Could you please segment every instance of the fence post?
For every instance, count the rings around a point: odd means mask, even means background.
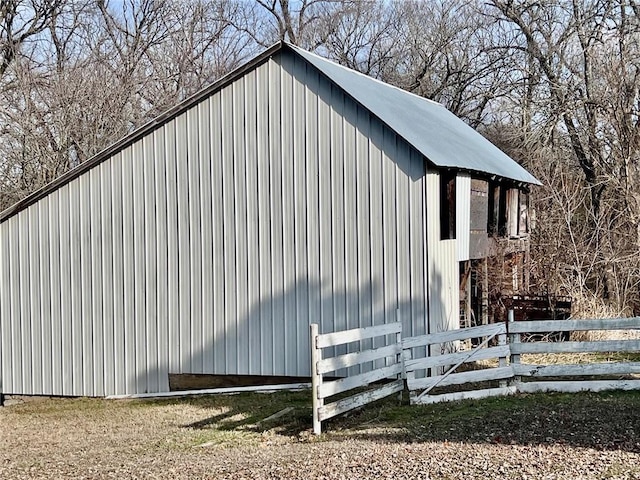
[[[319,387],[322,381],[322,376],[318,372],[318,362],[322,357],[322,351],[317,346],[318,328],[318,324],[310,324],[310,339],[311,361],[312,398],[313,422],[313,432],[317,435],[321,434],[321,421],[319,417],[319,408],[323,406],[323,400],[319,398]]]
[[[503,346],[507,345],[507,336],[506,332],[502,333],[497,336],[498,344],[499,346]],[[507,367],[507,360],[506,356],[502,357],[499,357],[499,366],[500,368]],[[502,380],[498,383],[500,387],[506,387],[507,385],[507,380]]]
[[[515,344],[519,344],[521,341],[521,337],[520,333],[509,333],[509,341],[510,345]],[[520,364],[520,354],[510,354],[510,365]],[[514,310],[510,309],[508,312],[508,320],[509,326],[510,328],[511,324],[515,322],[515,317]],[[517,375],[513,377],[513,382],[516,386],[520,383],[521,377]],[[509,332],[511,329],[509,328]]]
[[[401,372],[398,376],[398,378],[403,380],[404,388],[406,388],[406,373],[404,363],[404,352],[402,348],[402,330],[396,334],[396,342],[400,348],[399,352],[396,356],[396,362],[401,363]],[[399,402],[402,402],[403,398],[403,389],[399,393]],[[399,315],[399,308],[398,313]]]

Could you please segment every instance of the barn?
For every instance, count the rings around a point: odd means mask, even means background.
[[[230,74],[0,214],[0,389],[6,394],[81,396],[167,392],[170,374],[197,374],[307,377],[309,373],[309,323],[319,323],[321,332],[401,321],[406,336],[459,328],[465,264],[487,255],[490,225],[500,224],[505,236],[525,237],[527,228],[523,211],[528,185],[539,183],[531,174],[438,103],[421,98],[343,67],[287,43],[278,43]]]

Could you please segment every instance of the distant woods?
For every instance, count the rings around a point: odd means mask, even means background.
[[[573,295],[584,313],[631,313],[640,311],[640,18],[640,5],[634,0],[573,0],[533,2],[521,0],[454,1],[312,0],[175,0],[5,0],[0,3],[0,209],[6,208],[226,73],[281,38],[364,73],[442,103],[532,171],[545,185],[531,190],[536,219],[532,242],[531,276],[536,291]]]

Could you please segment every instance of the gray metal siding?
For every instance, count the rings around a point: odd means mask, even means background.
[[[438,226],[438,210],[428,215],[427,204],[438,199],[437,181],[427,182],[423,156],[298,56],[286,52],[276,56],[2,224],[0,264],[0,323],[3,390],[10,393],[94,396],[168,390],[168,373],[308,375],[308,324],[318,321],[323,332],[402,320],[406,335],[425,334],[427,307],[448,321],[431,321],[440,328],[450,321],[449,297],[432,287],[427,301],[428,272],[439,275],[447,291],[457,291],[457,279],[447,262],[457,267],[454,243],[427,239],[428,224]]]
[[[426,177],[427,184],[426,188],[427,202],[427,244],[428,256],[429,328],[430,334],[459,328],[459,283],[458,240],[441,240],[439,226],[440,204],[439,186],[440,186],[438,171],[428,170]],[[432,351],[432,355],[439,352]],[[457,198],[456,209],[459,200]]]
[[[456,234],[458,257],[458,261],[464,261],[469,260],[470,254],[471,198],[471,178],[469,174],[463,173],[458,173],[456,180]]]

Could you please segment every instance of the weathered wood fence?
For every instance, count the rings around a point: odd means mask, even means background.
[[[629,353],[640,352],[640,339],[585,341],[562,341],[550,342],[542,340],[522,342],[523,334],[533,339],[532,334],[556,332],[628,331],[640,329],[640,317],[628,318],[576,320],[561,320],[509,322],[510,352],[510,364],[514,376],[513,383],[518,391],[527,393],[551,391],[562,392],[575,392],[584,390],[595,391],[618,389],[640,389],[640,380],[628,379],[600,379],[596,377],[626,376],[640,373],[640,362],[608,362],[604,356],[601,360],[591,358],[589,363],[543,364],[521,364],[521,354],[560,354],[583,353]],[[551,379],[546,381],[538,381],[539,378]]]
[[[403,352],[406,382],[412,404],[431,403],[443,401],[476,398],[514,393],[516,388],[504,384],[497,388],[483,389],[435,395],[429,393],[437,387],[442,387],[495,380],[505,380],[513,377],[512,369],[506,364],[510,353],[507,343],[507,331],[505,323],[499,323],[462,329],[403,339]],[[473,339],[480,343],[470,350],[432,355],[416,356],[414,352],[421,347],[425,347],[427,352],[440,352],[442,344]],[[465,365],[489,359],[497,359],[496,367],[479,370],[466,370]],[[456,371],[462,366],[462,371]]]
[[[313,429],[316,434],[321,433],[321,422],[335,416],[398,392],[404,389],[402,358],[401,322],[383,325],[355,329],[324,334],[318,334],[318,324],[312,324],[310,330],[311,360],[313,407]],[[323,378],[326,374],[350,367],[371,363],[384,363],[383,367],[328,381]],[[355,389],[368,386],[371,384],[391,377],[392,381],[381,386],[327,403],[324,399]],[[356,351],[323,359],[323,350],[345,344],[355,344],[361,347]],[[362,341],[384,336],[385,345],[377,348],[362,349]]]
[[[401,339],[401,323],[343,331],[319,335],[317,325],[311,325],[313,404],[314,433],[321,433],[321,421],[403,390],[405,380],[411,404],[420,404],[509,394],[554,391],[562,392],[595,391],[615,389],[640,389],[640,380],[623,378],[633,374],[640,374],[640,362],[609,362],[605,356],[589,358],[589,363],[541,364],[522,363],[522,354],[601,353],[640,353],[640,338],[630,338],[621,340],[577,341],[561,335],[559,341],[545,341],[547,336],[561,332],[627,331],[640,330],[640,317],[628,318],[581,320],[513,321],[513,311],[509,315],[510,322],[468,328]],[[329,358],[323,358],[322,349],[383,336],[387,339],[383,347],[359,350]],[[366,372],[329,381],[322,380],[324,374],[385,358],[383,366]],[[325,405],[325,398],[390,378],[394,380],[380,386]],[[448,352],[448,347],[473,339],[475,346],[468,350]],[[433,393],[439,387],[455,387],[453,392]],[[488,381],[495,384],[487,387]]]

